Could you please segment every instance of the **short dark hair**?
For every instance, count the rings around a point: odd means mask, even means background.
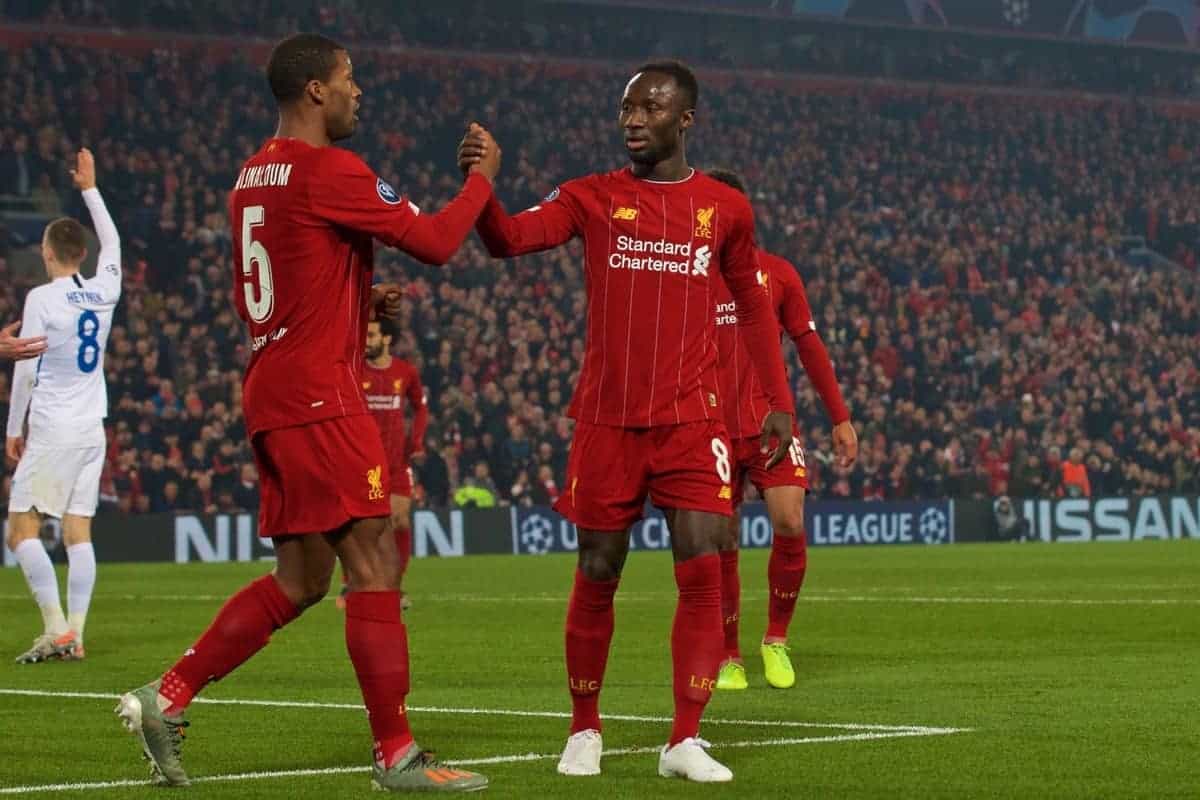
[[[710,178],[727,185],[735,189],[744,195],[748,195],[744,182],[739,174],[733,170],[725,168],[714,168],[706,171],[706,173]]]
[[[699,87],[697,79],[692,70],[679,60],[664,60],[645,63],[636,70],[635,74],[649,72],[653,72],[667,75],[673,78],[684,94],[687,108],[694,109],[698,102]]]
[[[370,321],[378,324],[380,328],[380,332],[381,336],[390,338],[394,341],[396,337],[397,329],[396,323],[390,318],[384,317],[379,317]]]
[[[316,34],[306,34],[300,33],[279,42],[272,51],[267,67],[267,77],[273,94],[278,104],[283,105],[291,103],[301,98],[308,83],[313,80],[328,81],[337,65],[336,53],[345,49],[342,45],[327,37]]]
[[[63,217],[50,222],[45,231],[46,241],[56,260],[60,263],[65,265],[76,264],[82,261],[86,253],[86,237],[85,230],[82,224],[73,218]]]

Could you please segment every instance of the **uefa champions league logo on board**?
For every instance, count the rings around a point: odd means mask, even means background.
[[[533,514],[528,516],[520,523],[519,538],[522,549],[525,553],[539,555],[547,553],[552,549],[554,543],[553,522],[540,514]]]
[[[1003,0],[1002,5],[1002,13],[1005,22],[1014,27],[1022,27],[1029,21],[1031,13],[1031,0]]]
[[[933,545],[947,543],[949,536],[949,524],[946,514],[936,508],[928,508],[921,515],[919,519],[918,534],[922,541],[927,544]]]

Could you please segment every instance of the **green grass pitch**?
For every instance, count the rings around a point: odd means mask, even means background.
[[[562,658],[562,625],[573,557],[483,557],[414,561],[407,584],[416,606],[407,614],[415,688],[409,698],[417,741],[449,760],[494,760],[479,768],[493,779],[488,796],[505,798],[848,797],[910,798],[1200,797],[1200,541],[1166,543],[815,549],[793,627],[793,655],[800,675],[796,689],[781,692],[764,686],[756,645],[765,621],[765,551],[743,552],[743,637],[752,685],[745,693],[717,693],[703,732],[736,775],[731,786],[699,786],[658,778],[654,752],[668,734],[665,721],[612,719],[605,726],[605,748],[636,752],[606,756],[600,778],[561,778],[553,770],[566,733],[568,702]],[[0,796],[161,797],[166,790],[124,783],[146,778],[138,748],[111,712],[115,695],[159,675],[198,634],[227,594],[270,567],[265,564],[187,565],[102,565],[89,625],[87,662],[20,666],[10,662],[38,632],[39,620],[17,569],[0,571]],[[207,700],[293,701],[311,705],[194,704],[183,762],[198,782],[180,793],[197,798],[368,796],[370,737],[344,646],[340,614],[328,600],[276,635],[270,647],[203,695]],[[657,718],[671,713],[670,665],[667,641],[675,596],[669,555],[662,553],[632,554],[617,602],[617,627],[602,704],[608,714]],[[73,786],[47,794],[37,786],[111,782],[117,787]]]

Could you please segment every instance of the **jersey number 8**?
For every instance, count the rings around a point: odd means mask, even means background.
[[[253,240],[253,228],[265,225],[265,211],[263,205],[246,206],[243,211],[242,232],[242,268],[244,296],[248,315],[253,322],[260,323],[264,322],[271,316],[274,304],[273,287],[273,279],[269,255],[265,247],[261,242]],[[258,266],[256,283],[252,280],[255,261]]]
[[[77,364],[81,372],[90,373],[98,367],[100,352],[100,345],[97,338],[100,327],[99,317],[93,310],[86,310],[79,317],[77,328],[77,332],[80,344],[77,356]]]

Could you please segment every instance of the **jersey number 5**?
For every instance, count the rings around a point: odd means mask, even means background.
[[[264,322],[271,316],[274,304],[272,271],[268,253],[262,242],[253,240],[253,229],[263,225],[265,221],[264,207],[260,205],[245,207],[243,211],[242,230],[242,267],[244,295],[248,314],[252,321],[259,323]],[[257,284],[253,281],[255,261],[257,264]]]

